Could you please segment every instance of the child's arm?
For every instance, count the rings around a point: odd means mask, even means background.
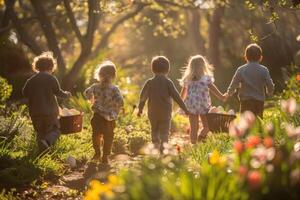
[[[226,93],[226,96],[231,96],[235,93],[236,89],[240,86],[241,79],[240,70],[238,69],[235,73],[229,86]]]
[[[214,83],[209,84],[208,86],[212,93],[220,99],[220,100],[225,101],[226,100],[226,96],[221,93]]]
[[[89,87],[84,91],[84,96],[91,102],[93,103],[94,99],[93,101],[94,97],[94,93],[93,95],[94,87],[94,85],[93,85]]]
[[[184,100],[185,100],[187,93],[187,87],[183,86],[181,91],[180,94],[181,98]]]
[[[142,116],[141,115],[143,111],[143,109],[147,100],[149,96],[148,94],[149,86],[149,81],[147,81],[143,87],[140,94],[140,99],[138,107],[139,111],[138,112],[138,116]]]
[[[173,98],[175,102],[179,105],[181,109],[183,109],[186,114],[189,115],[189,111],[187,110],[186,106],[181,97],[179,93],[174,85],[175,84],[171,81],[170,80],[170,85],[169,89],[171,97]]]
[[[274,84],[272,79],[268,70],[267,69],[266,81],[267,95],[272,96],[274,92]]]
[[[27,80],[22,89],[22,92],[23,96],[28,97],[28,92],[29,88],[28,90],[29,84],[29,80]]]
[[[68,98],[72,96],[70,92],[68,91],[64,91],[62,90],[60,85],[57,79],[55,79],[57,78],[53,76],[54,80],[53,87],[53,93],[57,96],[63,98]]]

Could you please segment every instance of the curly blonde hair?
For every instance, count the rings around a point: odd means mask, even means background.
[[[37,72],[44,71],[52,71],[52,72],[56,70],[57,66],[57,62],[55,58],[53,57],[53,53],[50,51],[46,51],[48,52],[44,52],[38,56],[35,57],[33,61],[32,66],[33,71]]]
[[[204,75],[214,76],[213,75],[213,69],[214,69],[212,65],[208,63],[207,59],[204,56],[200,55],[194,55],[196,56],[191,56],[189,59],[188,64],[184,69],[182,78],[178,81],[180,81],[180,85],[183,86],[184,84],[184,82],[190,81],[194,81],[198,80]]]
[[[114,78],[115,80],[116,74],[116,67],[114,63],[110,61],[105,61],[99,65],[95,71],[94,78],[100,82],[100,84],[105,85],[103,86],[107,85],[113,81]]]

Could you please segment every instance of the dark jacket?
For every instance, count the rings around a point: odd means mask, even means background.
[[[58,81],[55,76],[45,72],[40,72],[35,74],[27,80],[23,88],[22,92],[25,97],[28,98],[28,102],[29,112],[31,117],[55,115],[59,115],[59,109],[56,97],[66,98],[68,97],[68,93],[62,90]]]
[[[187,111],[186,107],[177,90],[175,87],[173,82],[164,75],[155,75],[152,79],[147,80],[141,92],[140,97],[139,109],[142,110],[147,100],[148,100],[148,114],[149,118],[160,120],[167,120],[171,119],[172,109],[172,99],[174,99],[183,110]]]

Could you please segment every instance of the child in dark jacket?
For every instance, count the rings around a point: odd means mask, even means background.
[[[62,90],[58,81],[52,74],[56,68],[56,61],[53,57],[52,52],[45,52],[37,57],[36,56],[32,65],[33,69],[36,73],[26,81],[22,91],[24,96],[28,98],[28,102],[29,112],[34,128],[37,133],[37,143],[41,152],[53,145],[60,135],[60,127],[58,118],[59,114],[59,108],[56,97],[67,98],[71,96],[71,92],[64,91]]]
[[[274,90],[274,84],[272,80],[268,69],[264,66],[260,64],[262,57],[262,50],[260,46],[256,44],[251,44],[246,47],[245,53],[245,58],[247,63],[237,69],[229,87],[228,88],[226,96],[230,96],[234,94],[237,88],[239,89],[240,109],[241,112],[247,111],[251,111],[253,114],[262,118],[263,117],[264,103],[267,92],[268,95],[272,95]]]
[[[138,116],[142,114],[145,103],[148,101],[148,116],[151,125],[151,129],[152,143],[161,150],[163,150],[163,143],[167,143],[170,129],[172,110],[172,99],[174,99],[183,110],[188,113],[187,109],[185,105],[173,83],[167,76],[170,69],[170,65],[169,61],[166,57],[162,56],[158,56],[153,58],[151,63],[151,67],[154,77],[147,80],[141,92],[140,97],[139,109]]]

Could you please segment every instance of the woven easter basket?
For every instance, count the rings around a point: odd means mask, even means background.
[[[209,130],[212,132],[228,132],[229,125],[231,121],[233,121],[236,117],[236,115],[223,114],[217,113],[207,113],[206,115],[208,123]]]
[[[60,119],[60,129],[62,134],[70,134],[77,133],[82,131],[83,119],[83,113],[80,113],[82,114],[67,116],[61,116]]]

